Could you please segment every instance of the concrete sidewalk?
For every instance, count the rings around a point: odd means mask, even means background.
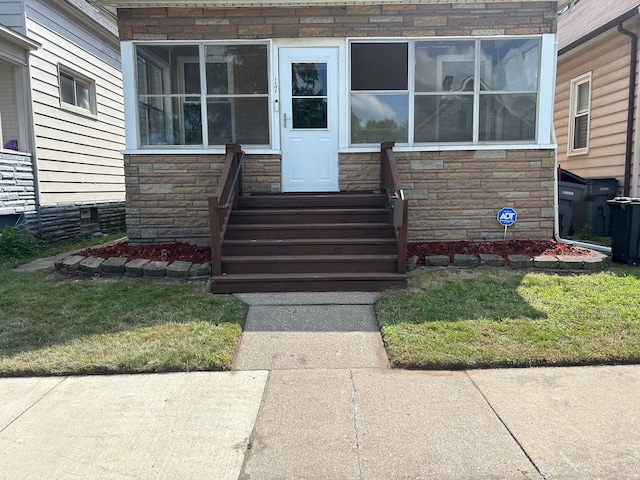
[[[371,305],[377,298],[362,294],[242,295],[241,299],[251,305],[234,371],[141,375],[0,379],[0,479],[463,479],[467,478],[534,479],[640,479],[640,366],[511,369],[448,372],[389,370]]]

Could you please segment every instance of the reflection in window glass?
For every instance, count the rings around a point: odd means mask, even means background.
[[[139,134],[141,146],[154,145],[222,146],[226,143],[235,142],[247,145],[269,145],[270,141],[268,110],[268,63],[267,48],[266,44],[248,45],[137,45],[137,66],[138,96],[140,117]],[[200,59],[200,49],[204,50],[204,63]]]
[[[60,72],[59,76],[60,94],[61,102],[81,108],[90,111],[92,110],[91,90],[91,85],[87,82],[78,78],[70,73]]]
[[[416,43],[415,52],[416,57],[415,82],[415,88],[417,92],[441,92],[469,90],[469,82],[473,80],[475,64],[475,41],[426,41]]]
[[[536,125],[536,104],[537,94],[505,94],[503,95],[481,95],[480,100],[480,111],[479,140],[484,141],[535,141]]]
[[[294,63],[292,66],[292,96],[326,96],[327,74],[327,65],[324,63]]]
[[[408,143],[408,94],[357,94],[353,93],[351,97],[351,142],[358,144],[379,143],[383,141],[395,141],[401,143]]]
[[[418,96],[415,100],[415,142],[453,142],[468,143],[473,140],[473,95],[435,95],[433,96]]]
[[[487,67],[481,69],[481,90],[516,91],[537,91],[539,60],[539,39],[513,39],[511,40],[481,40],[481,57]]]

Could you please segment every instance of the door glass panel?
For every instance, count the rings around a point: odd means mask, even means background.
[[[327,63],[292,63],[292,83],[291,87],[292,95],[292,106],[293,128],[327,128],[328,105],[327,104]]]

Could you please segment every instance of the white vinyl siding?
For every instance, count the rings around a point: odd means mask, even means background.
[[[22,34],[25,34],[25,22],[23,0],[2,0],[0,3],[0,24],[12,29]]]
[[[31,54],[32,93],[39,176],[40,201],[44,205],[89,201],[123,201],[125,194],[123,157],[121,151],[124,145],[124,128],[121,73],[118,67],[117,42],[108,43],[93,31],[75,24],[62,13],[51,8],[49,2],[31,0],[28,11],[28,37],[43,45]],[[85,110],[86,115],[78,114],[80,109],[61,101],[59,85],[59,71],[77,75],[80,79],[93,81],[95,99],[90,112]]]

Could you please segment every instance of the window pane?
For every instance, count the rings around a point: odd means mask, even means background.
[[[234,141],[242,145],[269,145],[269,103],[267,97],[255,98],[245,98],[234,99],[234,122],[235,128],[234,137]]]
[[[378,144],[384,141],[395,141],[401,143],[408,143],[408,95],[397,95],[351,94],[351,143],[373,143]]]
[[[589,98],[590,82],[585,82],[578,85],[577,92],[577,104],[576,113],[578,114],[587,112],[589,107]]]
[[[538,79],[540,43],[538,39],[516,39],[512,40],[481,40],[481,90],[520,91],[537,91]]]
[[[587,149],[588,124],[588,115],[582,115],[574,119],[574,130],[573,149]]]
[[[415,100],[415,142],[471,142],[473,138],[473,95],[438,95],[436,96],[417,96]]]
[[[297,98],[292,101],[293,128],[327,128],[327,100],[324,98]]]
[[[140,132],[140,140],[142,145],[155,145],[174,144],[171,128],[166,119],[170,118],[171,105],[168,99],[156,98],[152,97],[139,102]]]
[[[533,94],[512,94],[510,95],[481,95],[480,100],[479,121],[479,140],[484,141],[535,141],[536,119],[536,102],[537,96]]]
[[[60,73],[60,90],[61,98],[62,102],[70,104],[75,106],[75,82],[73,77],[64,73]]]
[[[208,62],[206,66],[207,90],[207,94],[226,94],[230,93],[229,87],[232,85],[231,70],[228,63],[219,62],[215,63]]]
[[[76,105],[81,108],[88,110],[91,110],[90,97],[90,89],[88,85],[80,82],[76,81]]]
[[[327,63],[296,63],[292,65],[292,84],[291,88],[292,96],[327,96],[326,88],[327,84]]]
[[[233,142],[232,127],[232,102],[228,99],[217,101],[208,101],[207,105],[208,127],[209,145],[222,145]]]
[[[183,65],[182,80],[183,78],[183,85],[180,93],[193,94],[200,94],[200,73],[199,64],[197,59],[193,62],[185,62]]]
[[[351,43],[351,90],[408,90],[408,43]]]
[[[416,42],[415,59],[415,88],[417,92],[432,92],[468,90],[470,84],[472,89],[473,84],[468,82],[473,81],[475,57],[475,41],[429,41],[429,42]]]
[[[180,144],[191,145],[202,144],[202,121],[201,104],[198,97],[187,97],[182,104],[180,123],[180,128],[183,140]]]
[[[241,94],[268,94],[268,58],[266,45],[207,45],[206,50],[207,63],[222,63],[227,65],[227,80],[229,84],[228,93]],[[215,81],[210,82],[208,76],[207,80],[208,94],[221,94]],[[218,77],[221,81],[224,77]]]

